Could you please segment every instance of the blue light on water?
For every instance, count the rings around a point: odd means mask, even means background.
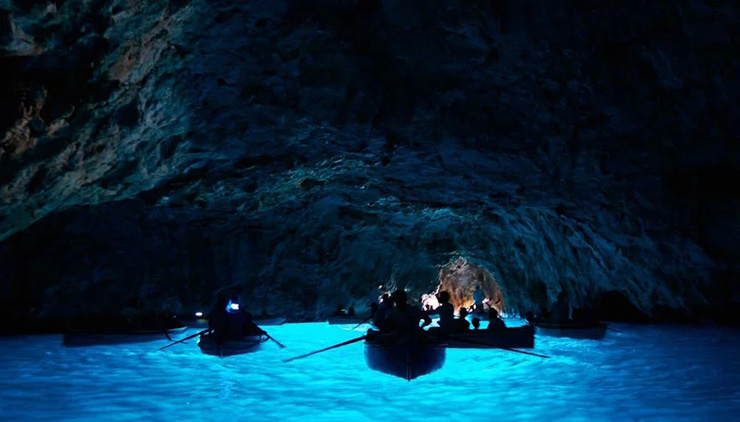
[[[733,420],[740,411],[740,330],[675,326],[639,326],[615,325],[622,333],[609,332],[604,340],[598,341],[537,337],[534,352],[550,355],[550,360],[498,350],[448,350],[444,368],[410,382],[367,369],[360,342],[288,363],[282,360],[361,336],[365,329],[316,323],[264,327],[270,335],[288,347],[281,349],[273,342],[264,343],[255,353],[222,358],[201,354],[195,339],[157,352],[167,341],[126,345],[64,348],[58,335],[7,338],[0,340],[0,420],[101,420],[122,421],[149,420],[167,421],[232,419],[254,421],[292,420],[311,421],[402,421],[571,420]]]

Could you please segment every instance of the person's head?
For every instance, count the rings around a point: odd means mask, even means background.
[[[476,317],[472,319],[472,324],[474,328],[474,329],[478,329],[480,326],[480,319]]]
[[[387,293],[384,293],[381,297],[380,299],[381,303],[387,303],[389,301],[390,297],[391,296]]]
[[[459,314],[460,318],[464,318],[468,315],[468,311],[467,308],[463,307],[460,307],[459,312]]]
[[[441,304],[448,303],[450,299],[450,296],[448,292],[446,291],[440,291],[438,295],[438,300]]]
[[[498,312],[494,307],[490,307],[489,310],[489,320],[497,319],[499,316]]]
[[[475,288],[475,290],[479,290],[480,289],[480,285],[476,285]]]
[[[401,307],[406,306],[408,297],[407,298],[407,294],[404,290],[400,289],[395,291],[392,295],[392,300],[395,305]]]

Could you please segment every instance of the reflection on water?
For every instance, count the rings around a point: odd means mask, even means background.
[[[289,418],[310,421],[422,420],[427,421],[482,420],[644,420],[667,419],[698,420],[734,420],[740,413],[740,331],[732,329],[662,326],[613,325],[623,332],[609,332],[603,341],[577,340],[537,337],[535,352],[547,354],[550,360],[499,350],[448,350],[446,364],[441,370],[410,382],[367,369],[360,342],[285,364],[282,360],[363,335],[364,329],[313,323],[268,327],[268,332],[287,347],[282,350],[270,341],[255,353],[225,358],[202,355],[194,340],[157,352],[167,341],[140,344],[70,348],[61,347],[61,336],[37,336],[0,339],[0,420],[109,420],[113,421],[164,420],[272,420]]]

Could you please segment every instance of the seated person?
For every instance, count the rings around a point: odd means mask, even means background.
[[[389,310],[387,318],[388,325],[387,328],[396,332],[406,333],[418,331],[432,322],[430,318],[418,307],[408,304],[407,293],[403,290],[396,290],[391,297],[394,307]],[[419,326],[419,321],[423,321],[422,327]]]
[[[459,311],[459,318],[454,320],[453,331],[456,332],[464,332],[469,330],[470,324],[467,320],[468,310],[462,306]]]
[[[489,324],[487,329],[491,330],[507,328],[504,322],[500,317],[496,309],[492,307],[489,310]]]
[[[472,325],[474,330],[478,330],[480,327],[480,319],[476,317],[472,319]]]
[[[438,300],[440,304],[433,312],[439,315],[439,325],[441,330],[445,332],[449,332],[453,330],[454,322],[454,309],[453,305],[449,303],[450,297],[449,293],[446,291],[441,291],[437,296]]]
[[[386,329],[388,312],[393,307],[390,297],[390,295],[386,293],[381,296],[380,301],[374,314],[373,319],[373,325],[381,330]]]

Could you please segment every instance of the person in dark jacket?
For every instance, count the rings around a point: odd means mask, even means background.
[[[450,297],[449,293],[446,291],[441,291],[437,296],[440,305],[431,312],[439,315],[439,323],[440,329],[444,332],[449,332],[453,330],[454,320],[454,306],[449,303]]]
[[[504,322],[500,317],[498,312],[495,308],[491,307],[488,314],[489,319],[489,323],[487,329],[492,330],[499,329],[503,329],[507,327]]]
[[[388,327],[391,331],[404,332],[415,332],[432,323],[431,318],[423,312],[420,308],[408,304],[407,293],[403,290],[396,290],[391,297],[394,307],[389,310],[387,319]],[[424,322],[419,326],[420,321]]]

